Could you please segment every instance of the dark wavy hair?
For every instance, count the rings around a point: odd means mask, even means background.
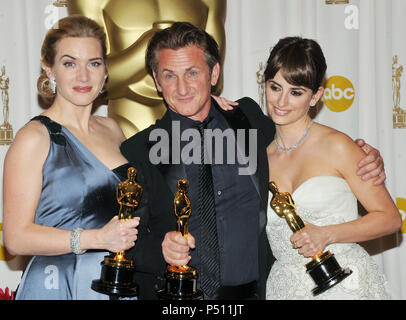
[[[271,51],[264,74],[265,78],[265,81],[274,78],[275,74],[280,70],[287,82],[293,85],[302,86],[309,88],[315,93],[322,84],[326,71],[327,67],[324,55],[320,46],[316,41],[299,37],[285,37],[287,38],[280,39]]]

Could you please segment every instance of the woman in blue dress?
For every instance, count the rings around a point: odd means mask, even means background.
[[[105,62],[106,55],[105,36],[103,29],[94,21],[80,16],[72,16],[60,20],[47,34],[43,44],[41,53],[43,72],[38,82],[39,94],[52,99],[52,104],[48,109],[25,125],[18,133],[6,156],[4,167],[4,241],[9,252],[14,255],[28,255],[33,256],[25,271],[15,299],[110,299],[107,295],[99,294],[91,289],[92,280],[100,278],[101,262],[107,253],[127,250],[135,245],[139,217],[126,221],[118,220],[117,214],[119,209],[115,195],[117,184],[127,178],[127,161],[120,153],[119,146],[125,138],[120,128],[112,119],[93,115],[92,111],[93,103],[102,91],[107,74]]]

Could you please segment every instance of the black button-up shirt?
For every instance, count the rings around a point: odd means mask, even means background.
[[[223,139],[223,147],[218,148],[212,147],[212,171],[217,223],[217,227],[220,255],[221,285],[241,285],[258,279],[258,244],[260,197],[251,179],[255,178],[248,175],[239,175],[238,171],[239,165],[236,153],[234,155],[234,165],[227,157],[227,139]],[[191,260],[189,264],[199,270],[200,259],[199,254],[199,244],[200,236],[198,202],[199,170],[199,163],[184,164],[184,157],[180,157],[185,169],[186,174],[189,181],[189,189],[188,196],[191,202],[191,216],[189,222],[189,231],[194,237],[196,241],[196,249],[191,251]],[[230,127],[221,113],[212,105],[209,115],[210,121],[206,129],[219,129],[223,132]],[[172,121],[179,121],[181,137],[184,131],[193,127],[195,121],[169,110]],[[180,152],[186,146],[191,147],[195,142],[200,149],[200,140],[193,142],[191,137],[191,141],[180,141]],[[215,164],[216,152],[223,152],[223,164]],[[200,155],[193,158],[200,161]]]

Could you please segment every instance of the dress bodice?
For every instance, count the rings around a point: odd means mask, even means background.
[[[35,216],[35,223],[65,229],[71,230],[77,227],[86,227],[86,229],[99,228],[108,222],[112,217],[118,213],[118,206],[116,198],[116,187],[121,180],[126,179],[126,165],[110,170],[66,128],[44,116],[38,116],[33,119],[38,120],[45,125],[49,132],[51,141],[48,155],[43,166],[43,180],[41,196]]]
[[[66,128],[44,116],[38,116],[33,119],[41,122],[47,128],[50,138],[50,145],[47,157],[43,165],[43,178],[41,194],[34,220],[38,224],[68,230],[72,230],[76,228],[89,229],[102,228],[113,216],[118,214],[119,206],[116,197],[116,189],[118,184],[127,178],[128,163],[112,170],[107,167]],[[71,253],[52,256],[34,256],[26,268],[16,295],[16,299],[46,299],[59,300],[82,299],[108,299],[108,296],[92,290],[91,286],[92,280],[99,279],[101,270],[100,263],[108,252],[101,250],[88,250],[85,254],[77,255]]]
[[[346,181],[341,178],[333,176],[317,176],[309,179],[304,182],[292,193],[292,197],[296,205],[297,213],[304,221],[316,225],[325,225],[338,224],[356,219],[358,215],[357,201]],[[296,252],[292,247],[290,240],[292,232],[285,220],[281,218],[268,206],[268,217],[267,232],[273,254],[278,261],[289,263],[299,263],[304,264],[311,261]],[[332,244],[326,249],[343,250],[342,244]],[[269,199],[273,196],[270,192]],[[341,247],[336,249],[335,247]]]
[[[306,271],[305,265],[312,260],[298,254],[298,249],[293,249],[290,240],[292,232],[284,218],[280,218],[269,205],[268,208],[267,235],[276,261],[273,266],[267,282],[267,299],[388,299],[387,282],[378,266],[364,249],[358,243],[337,243],[327,246],[324,251],[330,250],[334,255],[341,268],[348,268],[352,269],[352,274],[334,287],[317,296],[313,296],[310,291],[316,286]],[[358,218],[358,211],[357,200],[346,181],[341,178],[333,176],[315,176],[302,183],[291,195],[295,203],[298,215],[306,222],[320,226],[344,223]],[[269,199],[273,196],[270,192]]]

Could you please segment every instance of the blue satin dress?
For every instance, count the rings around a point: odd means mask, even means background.
[[[32,119],[39,121],[46,126],[50,135],[50,146],[49,153],[43,167],[43,176],[42,191],[35,217],[36,224],[68,230],[72,230],[76,228],[89,229],[102,228],[113,216],[118,214],[119,206],[116,199],[116,188],[119,183],[127,178],[128,163],[111,171],[66,128],[44,116],[38,116]],[[109,299],[108,295],[101,294],[91,289],[92,280],[100,278],[101,270],[101,262],[109,253],[105,251],[89,250],[80,256],[72,253],[55,256],[34,256],[29,263],[24,273],[16,295],[16,299],[42,299],[63,300],[78,299],[82,300]]]

